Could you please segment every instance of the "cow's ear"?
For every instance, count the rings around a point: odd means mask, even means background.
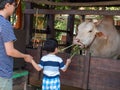
[[[95,26],[99,26],[102,22],[104,20],[100,20],[95,22],[94,23]]]
[[[96,35],[98,37],[104,37],[102,38],[107,39],[107,36],[102,32],[97,32]]]
[[[101,32],[97,32],[96,35],[98,37],[106,36]]]

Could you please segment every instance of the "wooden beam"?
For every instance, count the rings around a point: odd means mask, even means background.
[[[81,15],[120,15],[120,10],[54,10],[50,9],[52,10],[44,9],[39,9],[38,13],[41,14],[68,14]],[[25,9],[24,13],[27,14],[35,14],[36,12],[36,10],[34,9]]]
[[[38,4],[43,4],[57,6],[73,6],[71,7],[76,6],[80,6],[78,7],[83,6],[111,6],[120,5],[120,1],[119,0],[109,1],[105,1],[93,2],[81,3],[77,3],[63,2],[56,2],[45,0],[23,0],[25,1]]]
[[[69,33],[70,31],[57,29],[53,29],[58,32]]]

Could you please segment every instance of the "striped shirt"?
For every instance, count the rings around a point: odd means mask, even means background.
[[[13,73],[13,58],[7,55],[5,50],[4,43],[16,40],[16,38],[13,31],[13,28],[10,22],[2,16],[0,14],[0,77],[11,78]]]
[[[63,61],[60,57],[57,56],[52,54],[47,54],[49,55],[46,55],[41,58],[39,66],[43,69],[43,74],[49,77],[52,77],[60,75],[59,69],[64,69],[65,67],[65,65]]]

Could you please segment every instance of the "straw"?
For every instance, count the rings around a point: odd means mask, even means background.
[[[76,44],[73,44],[69,45],[69,46],[64,48],[59,51],[60,52],[61,52],[75,45]]]

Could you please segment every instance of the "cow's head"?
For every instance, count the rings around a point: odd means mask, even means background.
[[[100,38],[103,34],[103,33],[97,30],[96,24],[92,22],[88,21],[81,23],[78,27],[78,32],[76,37],[74,38],[73,43],[79,45],[81,49],[82,48],[85,48],[91,45],[89,44],[92,44],[93,40],[94,42],[95,37],[99,36]]]

